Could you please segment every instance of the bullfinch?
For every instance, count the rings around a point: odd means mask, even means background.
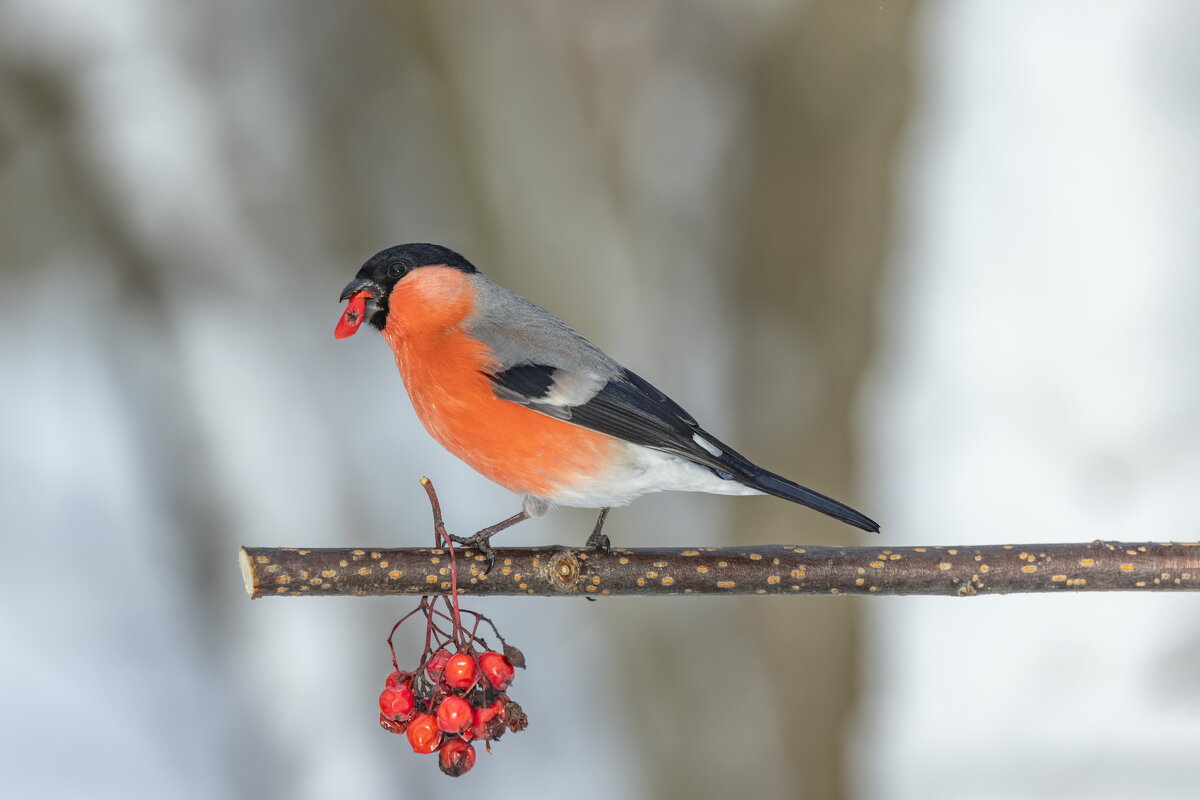
[[[667,490],[696,491],[728,495],[771,495],[799,503],[866,531],[879,531],[877,523],[852,508],[759,467],[704,430],[690,414],[647,381],[622,366],[573,329],[533,303],[490,281],[459,253],[435,244],[416,243],[394,246],[371,256],[342,291],[341,300],[349,302],[334,332],[338,339],[353,335],[364,320],[380,331],[392,351],[415,411],[433,438],[484,476],[523,497],[522,511],[469,537],[451,537],[492,557],[491,535],[557,505],[601,509],[587,546],[608,550],[609,542],[601,530],[610,507],[625,505],[643,494]]]

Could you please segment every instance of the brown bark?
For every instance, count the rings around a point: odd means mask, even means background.
[[[247,590],[251,597],[304,596],[442,595],[451,591],[454,564],[460,595],[614,596],[619,595],[938,595],[966,597],[990,594],[1119,591],[1200,591],[1200,543],[1129,543],[1097,541],[1088,543],[886,548],[776,545],[741,548],[658,548],[614,549],[607,555],[581,548],[551,547],[497,549],[493,571],[485,574],[486,558],[473,550],[459,550],[454,558],[443,548],[242,548],[240,557]]]

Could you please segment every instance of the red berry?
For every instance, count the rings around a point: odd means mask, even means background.
[[[442,739],[442,734],[433,715],[422,713],[414,717],[408,724],[406,734],[413,751],[420,754],[427,754],[437,751]]]
[[[446,649],[440,649],[431,656],[426,665],[426,669],[431,679],[438,683],[442,682],[444,678],[446,665],[450,658],[451,654]]]
[[[453,777],[461,776],[473,768],[476,758],[476,752],[473,746],[467,742],[457,738],[453,738],[446,742],[439,750],[439,766],[442,772]]]
[[[479,658],[479,665],[483,674],[494,687],[501,690],[505,689],[511,684],[514,674],[514,668],[507,658],[499,653],[490,651],[482,654]]]
[[[386,681],[385,685],[389,687],[410,686],[412,681],[412,673],[395,671],[388,675]]]
[[[354,292],[350,298],[347,306],[335,327],[334,338],[341,339],[353,335],[361,325],[366,314],[365,305],[366,299],[372,295],[365,291]]]
[[[394,718],[406,719],[412,712],[414,705],[414,696],[411,690],[406,686],[388,686],[381,693],[379,697],[380,710],[383,715]]]
[[[382,728],[392,733],[399,734],[405,733],[407,723],[403,721],[394,720],[381,712],[380,714],[379,721]]]
[[[475,660],[470,654],[460,652],[450,657],[446,663],[444,671],[446,683],[451,687],[457,689],[467,689],[476,681],[477,670]]]
[[[496,739],[505,730],[503,704],[502,700],[496,700],[492,705],[474,710],[471,730],[475,737],[486,740]]]
[[[472,720],[472,709],[470,703],[460,697],[451,695],[442,700],[436,711],[437,725],[441,730],[452,734],[457,733],[471,724]]]

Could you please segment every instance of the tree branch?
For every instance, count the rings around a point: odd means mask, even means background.
[[[786,546],[613,549],[607,556],[584,548],[550,547],[499,549],[492,573],[484,575],[485,558],[472,549],[457,549],[457,587],[461,595],[527,595],[558,596],[726,594],[942,595],[962,597],[989,594],[1100,591],[1200,591],[1200,543],[1127,543],[1098,541],[1090,543],[970,546],[888,547]],[[315,596],[442,595],[451,592],[450,551],[437,548],[370,548],[336,549],[242,547],[240,558],[246,589],[251,596]]]

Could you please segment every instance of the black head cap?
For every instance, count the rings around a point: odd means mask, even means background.
[[[446,266],[470,274],[477,273],[476,268],[460,254],[440,245],[425,243],[411,243],[394,246],[379,252],[366,261],[357,273],[355,277],[344,289],[340,298],[344,301],[356,292],[366,290],[372,294],[374,310],[369,312],[367,321],[375,327],[381,330],[385,327],[388,307],[387,299],[395,285],[413,270],[428,266]]]

